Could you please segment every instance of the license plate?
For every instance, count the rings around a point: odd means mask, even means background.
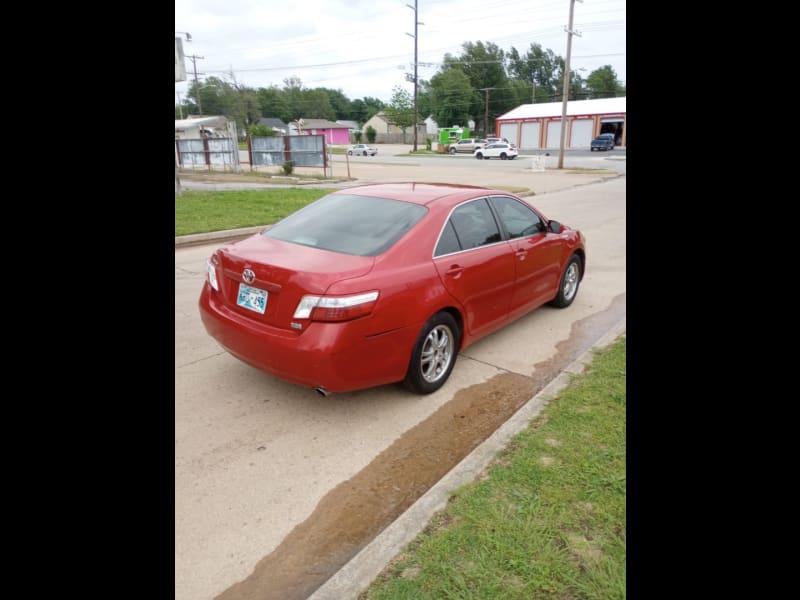
[[[237,300],[237,305],[259,313],[264,314],[266,307],[268,296],[268,292],[260,289],[249,286],[243,283],[240,283]]]

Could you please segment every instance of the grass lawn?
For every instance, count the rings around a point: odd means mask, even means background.
[[[576,599],[624,599],[626,595],[626,342],[624,337],[596,355],[588,370],[574,380],[511,444],[495,461],[483,480],[463,487],[454,494],[447,508],[436,516],[421,535],[361,594],[360,600],[483,599],[487,600]]]
[[[271,190],[213,191],[183,191],[182,197],[175,196],[175,236],[245,227],[271,224],[334,190],[330,189],[281,189]]]

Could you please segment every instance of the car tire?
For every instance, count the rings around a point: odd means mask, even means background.
[[[483,157],[482,153],[479,152],[475,155],[478,160],[481,160]]]
[[[451,154],[455,154],[456,153],[456,149],[454,147],[450,147],[449,149],[449,153]]]
[[[352,151],[348,151],[347,154],[351,156],[353,155],[353,152]]]
[[[507,160],[507,154],[505,153],[501,153],[500,158],[502,160]]]
[[[571,305],[577,294],[581,278],[582,266],[581,258],[577,254],[573,254],[567,262],[560,280],[557,296],[549,303],[553,306],[559,308],[565,308]]]
[[[459,350],[461,334],[457,322],[450,313],[442,311],[436,314],[427,321],[423,327],[413,349],[407,373],[403,383],[407,389],[417,394],[423,395],[433,393],[442,387],[449,377],[455,364]]]

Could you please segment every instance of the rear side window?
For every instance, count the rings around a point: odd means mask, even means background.
[[[501,241],[500,231],[485,198],[460,205],[453,211],[436,247],[435,256],[439,256],[460,250],[466,250]]]
[[[412,203],[382,198],[340,194],[331,194],[320,199],[283,219],[265,232],[264,236],[302,245],[338,252],[362,256],[375,256],[387,250],[417,223],[427,212],[427,208]]]

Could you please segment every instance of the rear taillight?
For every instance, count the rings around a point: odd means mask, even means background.
[[[350,320],[370,314],[377,301],[379,294],[376,290],[371,292],[346,296],[319,296],[305,295],[300,301],[294,314],[294,319],[308,319],[314,321],[326,321],[330,322]]]
[[[219,287],[218,283],[216,270],[217,260],[215,256],[212,256],[207,262],[207,279],[209,283],[214,290],[219,291]]]

